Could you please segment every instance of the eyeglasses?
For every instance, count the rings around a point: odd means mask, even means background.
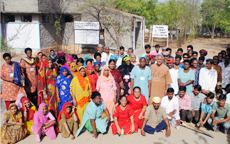
[[[187,57],[182,57],[185,58],[189,58]]]

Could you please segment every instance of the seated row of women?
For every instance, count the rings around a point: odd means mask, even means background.
[[[21,98],[22,106],[19,110],[17,105],[13,103],[9,106],[9,110],[6,112],[5,117],[3,121],[3,125],[1,129],[1,142],[4,144],[10,143],[14,143],[25,138],[26,134],[35,134],[37,143],[41,141],[41,136],[45,135],[52,140],[56,138],[57,134],[55,133],[61,133],[62,137],[66,138],[71,137],[69,138],[73,139],[78,136],[83,132],[85,128],[92,133],[96,139],[99,133],[106,133],[108,125],[111,125],[112,133],[122,135],[131,134],[138,131],[138,128],[141,128],[144,118],[144,116],[147,104],[144,96],[140,94],[140,88],[135,86],[134,90],[134,94],[127,97],[123,96],[120,97],[118,103],[114,106],[113,110],[113,114],[111,117],[110,113],[101,98],[101,95],[98,91],[94,91],[91,96],[91,100],[86,107],[83,115],[82,122],[79,129],[79,116],[78,112],[75,107],[69,102],[65,102],[56,120],[52,113],[48,109],[48,105],[44,103],[41,103],[37,111],[35,106],[30,102],[28,98]]]

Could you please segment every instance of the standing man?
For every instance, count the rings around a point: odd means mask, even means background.
[[[217,71],[217,83],[221,84],[222,86],[222,70],[220,66],[218,65],[219,61],[218,56],[214,56],[213,59],[213,63],[212,67]]]
[[[204,57],[207,56],[207,52],[208,53],[205,49],[201,49],[199,52],[201,57],[202,55],[204,58],[203,66],[204,65],[206,65],[206,60],[208,59]]]
[[[190,50],[194,51],[193,50],[193,46],[192,45],[188,45],[187,48],[187,54],[189,51]]]
[[[145,56],[150,55],[151,50],[151,46],[148,44],[146,44],[145,47],[145,53],[142,55]]]
[[[126,55],[125,53],[124,55],[125,50],[123,46],[121,46],[120,49],[119,57],[123,59]]]
[[[212,59],[207,59],[206,62],[206,66],[205,68],[201,68],[199,75],[199,84],[201,85],[202,89],[202,93],[206,95],[209,93],[214,91],[217,83],[217,71],[212,67],[213,61]]]
[[[167,137],[171,135],[171,133],[169,121],[167,115],[167,114],[164,108],[160,106],[161,100],[161,98],[159,97],[155,97],[151,100],[152,102],[152,104],[148,106],[145,114],[145,118],[141,129],[141,133],[144,137],[146,132],[150,134],[154,134],[155,132],[159,132],[165,128],[166,128],[166,135]]]
[[[175,58],[171,55],[172,53],[172,49],[171,48],[167,48],[166,51],[168,51],[169,55],[169,58],[173,58],[173,59]]]
[[[111,55],[110,50],[108,46],[105,46],[105,52],[102,53],[102,58],[101,59],[102,63],[105,63],[108,67],[108,63],[112,54]]]
[[[174,59],[173,58],[169,58],[168,62],[167,60],[167,65],[169,69],[170,74],[172,81],[172,83],[168,86],[171,88],[173,88],[174,94],[178,94],[178,79],[177,81],[178,77],[178,73],[179,69],[176,69],[173,67],[174,63]]]
[[[182,58],[183,54],[183,49],[182,48],[178,48],[177,53],[178,56],[179,54]]]
[[[225,57],[225,61],[218,64],[221,68],[222,70],[222,87],[225,88],[226,88],[226,85],[230,83],[230,62],[229,64],[230,60],[230,55],[226,55]]]
[[[98,44],[97,49],[99,51],[94,54],[95,55],[96,53],[100,53],[102,55],[103,53],[104,46],[102,44]],[[96,61],[94,57],[94,61]],[[95,57],[95,56],[94,56]]]
[[[160,53],[157,57],[157,64],[152,65],[151,67],[152,77],[151,88],[151,92],[150,99],[148,104],[151,105],[152,103],[152,99],[157,96],[162,98],[163,97],[167,94],[167,90],[169,86],[172,82],[172,80],[169,71],[168,67],[163,64],[163,59],[164,59],[162,55]]]
[[[166,96],[162,98],[161,102],[161,106],[165,109],[167,114],[172,115],[170,116],[168,116],[169,121],[173,127],[177,127],[175,128],[179,129],[180,122],[179,109],[179,103],[178,98],[174,96],[174,90],[173,88],[169,88],[167,91],[167,95]],[[173,116],[176,118],[174,118],[170,117]]]
[[[20,64],[22,74],[22,78],[26,79],[25,80],[25,90],[27,94],[27,96],[32,103],[36,106],[37,106],[37,75],[38,77],[37,65],[34,58],[32,56],[32,50],[31,48],[27,48],[26,47],[25,52],[27,56],[26,58],[22,58]]]
[[[193,50],[192,57],[197,59],[198,58],[198,54],[195,50],[194,52]]]
[[[134,51],[133,48],[129,48],[128,51],[129,58],[130,56],[131,58],[133,53],[134,55]],[[136,62],[138,62],[138,58],[135,54],[136,58]]]
[[[139,61],[140,63],[140,65],[138,66],[136,66],[132,69],[131,74],[131,94],[133,94],[133,88],[136,87],[140,87],[141,89],[141,94],[145,96],[147,102],[148,104],[149,95],[151,92],[151,69],[147,66],[146,65],[146,58],[145,56],[141,56]]]
[[[162,52],[161,48],[160,50],[160,46],[161,45],[157,44],[155,46],[155,52],[158,52],[156,53],[161,54]]]

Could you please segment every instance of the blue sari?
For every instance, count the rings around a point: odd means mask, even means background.
[[[55,87],[58,87],[59,96],[61,101],[62,102],[58,104],[59,108],[59,112],[61,111],[64,104],[64,103],[69,102],[73,105],[73,99],[70,93],[70,87],[71,81],[73,78],[72,74],[71,73],[68,69],[67,67],[63,66],[61,68],[61,72],[59,76],[56,78]],[[66,77],[62,75],[62,74],[64,70],[65,69],[71,77],[69,78]]]

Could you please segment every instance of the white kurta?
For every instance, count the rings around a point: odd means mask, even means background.
[[[161,106],[165,109],[167,114],[168,114],[176,109],[176,113],[173,115],[176,119],[177,120],[181,119],[180,118],[179,113],[179,101],[177,97],[173,96],[173,97],[169,102],[168,96],[164,96],[161,101]],[[168,115],[168,119],[170,120],[173,118],[169,116]]]
[[[224,62],[222,62],[218,64],[221,68],[222,70],[222,87],[225,88],[228,83],[229,85],[230,81],[230,64],[226,67],[225,68]]]
[[[178,73],[179,69],[177,69],[177,70],[173,68],[169,70],[171,77],[173,83],[169,85],[169,87],[174,89],[174,94],[178,94]]]
[[[216,70],[212,68],[213,69],[209,70],[205,67],[203,68],[201,68],[199,75],[199,85],[201,85],[202,89],[211,91],[212,92],[214,91],[217,83],[217,72]]]
[[[109,63],[110,58],[112,55],[110,52],[108,56],[107,53],[103,52],[105,53],[102,53],[101,62],[105,63],[106,66],[108,66],[108,61]]]

